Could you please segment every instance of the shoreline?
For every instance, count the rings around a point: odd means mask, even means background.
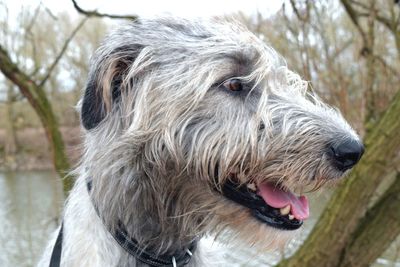
[[[50,148],[45,134],[43,128],[26,128],[22,129],[16,130],[16,141],[17,151],[10,155],[5,155],[5,145],[6,137],[5,129],[0,129],[0,171],[49,171],[54,170]],[[80,126],[62,126],[60,129],[64,141],[66,152],[72,166],[79,160],[81,153],[81,148],[82,136]]]

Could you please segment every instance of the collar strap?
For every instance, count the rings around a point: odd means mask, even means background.
[[[140,247],[137,241],[129,236],[123,223],[119,221],[115,231],[113,232],[109,231],[112,236],[123,249],[143,263],[147,264],[152,267],[179,267],[187,265],[190,261],[192,254],[195,250],[197,245],[197,241],[196,240],[191,243],[189,247],[185,249],[180,252],[173,255],[161,255]],[[90,194],[92,187],[92,179],[88,178],[87,181],[87,189]],[[96,211],[100,219],[102,219],[98,210],[95,204],[93,203]]]

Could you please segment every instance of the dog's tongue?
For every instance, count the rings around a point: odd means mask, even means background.
[[[263,183],[258,185],[258,190],[257,194],[261,196],[268,205],[274,208],[282,208],[290,204],[291,209],[291,213],[296,219],[301,220],[306,220],[309,216],[309,205],[308,200],[306,196],[302,196],[298,197],[289,191],[284,191],[280,189],[274,185],[269,183]]]

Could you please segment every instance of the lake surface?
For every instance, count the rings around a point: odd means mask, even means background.
[[[63,201],[61,185],[54,172],[10,172],[0,174],[0,267],[17,267],[34,266],[41,254],[46,244],[50,234],[57,227]],[[311,200],[311,209],[312,218],[305,223],[303,232],[298,239],[292,241],[283,253],[269,253],[261,254],[247,248],[226,255],[226,260],[230,262],[229,266],[235,267],[272,266],[283,256],[291,255],[310,231],[329,197],[328,193],[323,193]],[[400,261],[395,259],[400,258],[400,241],[399,238],[377,262],[374,267],[383,266],[400,267]]]

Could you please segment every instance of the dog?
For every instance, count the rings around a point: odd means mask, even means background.
[[[165,17],[152,19],[144,19],[122,26],[108,36],[92,57],[88,81],[79,105],[84,134],[84,150],[81,162],[74,172],[77,180],[65,206],[62,227],[54,235],[39,265],[50,266],[55,258],[59,266],[225,266],[212,257],[202,242],[203,237],[228,232],[231,240],[264,249],[275,249],[288,242],[309,216],[309,204],[304,192],[313,191],[327,184],[333,184],[346,174],[361,158],[364,148],[358,136],[338,111],[323,103],[309,88],[308,83],[287,68],[285,62],[274,50],[237,22],[218,19],[192,20]]]

